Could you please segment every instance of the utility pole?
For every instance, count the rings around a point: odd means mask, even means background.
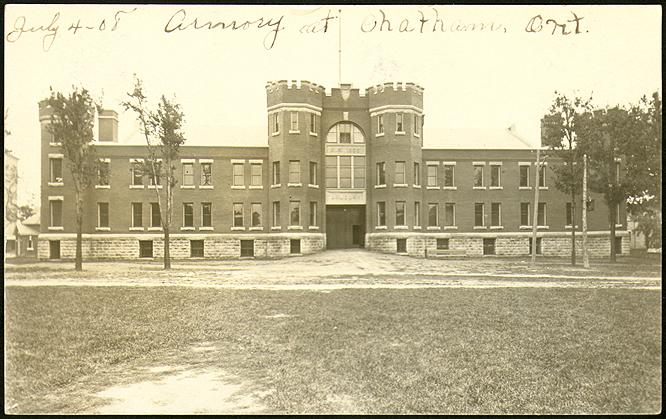
[[[534,202],[532,224],[532,243],[531,264],[533,265],[536,263],[537,233],[538,213],[539,193],[540,167],[540,147],[538,147],[536,155],[536,166],[535,185]]]
[[[584,268],[590,268],[589,262],[587,246],[587,182],[587,154],[584,154],[583,169],[583,186],[582,197],[583,201],[582,208],[582,240],[583,262]],[[573,222],[575,225],[575,220]]]

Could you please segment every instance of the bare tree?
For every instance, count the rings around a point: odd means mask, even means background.
[[[179,104],[171,101],[162,95],[156,109],[150,109],[143,87],[142,81],[135,75],[135,84],[132,92],[128,92],[129,99],[122,104],[126,110],[132,110],[137,116],[141,131],[144,136],[148,155],[141,166],[141,170],[148,175],[150,180],[155,186],[155,191],[160,211],[160,220],[164,235],[164,269],[171,269],[170,250],[170,229],[172,221],[173,205],[173,190],[177,183],[175,175],[175,163],[178,158],[179,148],[185,141],[184,135],[181,130],[184,117]],[[163,193],[161,184],[165,186]]]

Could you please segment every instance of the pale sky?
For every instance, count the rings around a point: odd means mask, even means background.
[[[5,11],[5,109],[9,109],[7,124],[12,133],[5,143],[19,159],[19,203],[39,203],[39,142],[38,101],[48,96],[49,87],[68,92],[72,85],[83,86],[102,99],[104,107],[119,111],[119,143],[141,144],[133,115],[119,107],[136,73],[143,79],[150,98],[175,95],[185,114],[187,145],[267,145],[265,83],[272,80],[309,80],[329,88],[338,86],[338,6],[131,6],[7,5]],[[657,6],[386,6],[342,6],[342,82],[363,89],[382,82],[414,82],[424,87],[424,147],[446,148],[444,133],[451,129],[502,128],[515,124],[519,133],[535,145],[539,140],[539,119],[549,108],[554,92],[592,94],[598,106],[633,103],[661,87],[661,8]],[[254,23],[245,30],[210,29],[164,31],[171,19],[171,27],[190,24],[196,16],[200,25],[207,22],[256,21],[263,17],[264,28]],[[328,32],[301,33],[302,26],[323,21],[330,11]],[[539,33],[526,33],[529,20],[540,14],[542,27]],[[451,31],[451,25],[477,23],[477,31]],[[553,23],[546,24],[547,19],[566,24],[564,36],[561,28],[553,35]],[[382,9],[393,31],[381,30]],[[433,28],[437,18],[444,22],[445,33]],[[69,29],[80,20],[81,30]],[[478,30],[478,23],[486,23],[485,30]],[[577,35],[574,12],[579,19]],[[401,25],[412,32],[399,32]],[[539,28],[537,17],[532,28]]]

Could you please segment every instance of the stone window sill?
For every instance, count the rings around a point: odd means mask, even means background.
[[[384,184],[380,184],[382,185],[374,185],[374,188],[377,189],[386,188],[386,185]]]
[[[313,132],[309,132],[310,136],[312,136],[317,137],[318,135],[318,134]]]
[[[260,226],[257,226],[253,227],[249,227],[249,230],[252,231],[262,231],[263,229],[264,228]]]
[[[308,185],[310,188],[314,188],[318,189],[319,187],[319,185],[310,184]]]
[[[420,189],[421,187],[421,185],[415,184],[412,185],[413,187],[414,188]]]
[[[200,229],[198,230],[203,231],[212,231],[215,229],[211,226],[203,226],[198,228]]]
[[[95,185],[95,189],[110,189],[110,185]]]
[[[59,186],[64,186],[64,183],[62,182],[48,182],[48,186],[56,186],[61,187]]]
[[[404,131],[395,131],[395,135],[404,135],[407,133]]]
[[[53,231],[63,231],[64,229],[64,227],[62,226],[50,226],[49,225],[48,230]]]
[[[49,145],[52,146],[60,146],[63,144],[60,142],[49,142]]]
[[[484,186],[474,186],[473,189],[478,190],[484,190],[487,188]]]
[[[272,226],[271,229],[273,231],[281,230],[281,226]]]
[[[290,230],[303,230],[303,226],[288,226],[287,229]]]
[[[245,227],[231,227],[231,230],[234,231],[244,231],[245,229]]]
[[[281,184],[275,184],[271,185],[271,188],[280,188],[281,186]]]
[[[447,190],[457,190],[457,187],[455,186],[445,186],[443,187],[442,188],[442,189]]]
[[[386,134],[383,132],[375,134],[375,137],[382,137]]]
[[[245,189],[245,186],[239,185],[231,185],[231,189]]]
[[[441,230],[441,227],[439,226],[429,226],[425,229],[430,230]]]
[[[195,185],[181,185],[180,188],[183,189],[194,189],[195,187]]]
[[[144,231],[144,228],[142,227],[131,227],[130,226],[129,231]]]
[[[193,231],[196,229],[193,227],[181,227],[180,230],[183,231]]]
[[[214,189],[214,186],[212,185],[201,185],[200,184],[199,189]]]
[[[414,226],[413,229],[416,230],[421,230],[421,226]]]
[[[276,136],[280,135],[280,131],[276,131],[278,132],[274,132],[270,135],[274,136]]]
[[[473,229],[476,230],[484,230],[488,228],[485,226],[474,226]]]
[[[548,187],[546,186],[540,186],[539,189],[542,190],[548,190]]]
[[[148,231],[162,231],[162,227],[148,227]]]
[[[110,227],[96,227],[95,230],[98,231],[110,231]]]
[[[413,135],[415,136],[413,137],[420,138],[420,134],[415,132]]]
[[[572,226],[570,225],[565,225],[565,227],[563,228],[571,230],[572,228]],[[579,227],[577,224],[575,228],[578,229]]]
[[[300,183],[288,183],[287,187],[302,187],[302,184]]]
[[[519,190],[530,190],[533,188],[530,186],[519,186]]]
[[[289,134],[300,134],[300,130],[289,130]]]
[[[144,189],[144,185],[129,185],[129,188],[132,189]]]
[[[156,185],[158,186],[152,185],[148,185],[147,188],[150,189],[163,189],[163,185]]]
[[[504,228],[503,226],[490,226],[490,229],[495,230],[500,230]]]
[[[444,229],[447,230],[456,230],[459,228],[456,226],[445,226]]]
[[[263,189],[263,186],[261,185],[250,185],[249,188],[250,189],[258,190],[259,189]]]
[[[494,190],[501,190],[504,188],[501,186],[490,186],[489,189]]]
[[[407,230],[408,228],[408,226],[404,225],[398,225],[394,226],[394,229],[397,230]]]
[[[520,224],[519,229],[523,230],[532,229],[532,226],[528,225],[521,225]]]
[[[426,189],[429,190],[438,190],[441,188],[438,186],[427,186]]]
[[[386,230],[387,228],[387,226],[375,226],[375,229],[378,230]]]
[[[319,230],[319,226],[309,226],[308,229],[311,230]]]
[[[545,230],[549,229],[549,226],[545,225],[547,226],[537,226],[538,231],[540,229]]]
[[[405,184],[393,184],[393,187],[396,188],[405,188],[409,185]]]

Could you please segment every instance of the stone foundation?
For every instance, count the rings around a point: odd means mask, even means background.
[[[495,238],[495,256],[530,256],[530,247],[531,233],[499,233],[495,234],[487,233],[426,233],[404,232],[388,232],[384,233],[366,233],[366,249],[386,253],[397,253],[397,239],[406,239],[406,248],[408,256],[425,257],[437,253],[437,238],[449,238],[449,250],[465,256],[483,256],[483,238]],[[541,256],[566,257],[571,255],[571,238],[570,233],[539,232],[536,237],[541,238]],[[588,252],[591,257],[607,257],[610,252],[610,236],[608,232],[588,232]],[[622,237],[622,248],[621,255],[628,255],[630,250],[630,239],[628,231],[616,231],[616,237]],[[582,238],[579,232],[576,236],[576,254],[582,258]]]
[[[204,259],[237,259],[241,257],[241,240],[254,240],[254,258],[279,258],[291,255],[291,239],[300,240],[300,254],[309,254],[321,251],[325,248],[325,235],[320,233],[279,233],[275,234],[228,234],[206,235],[184,235],[178,234],[170,236],[170,254],[173,259],[191,259],[190,250],[190,240],[204,240]],[[139,259],[140,240],[153,240],[153,259],[159,259],[163,257],[164,247],[162,235],[146,235],[84,235],[83,241],[82,252],[84,259],[112,260]],[[60,240],[60,259],[75,259],[76,240],[74,235],[41,234],[38,241],[38,259],[49,259],[49,240]]]

